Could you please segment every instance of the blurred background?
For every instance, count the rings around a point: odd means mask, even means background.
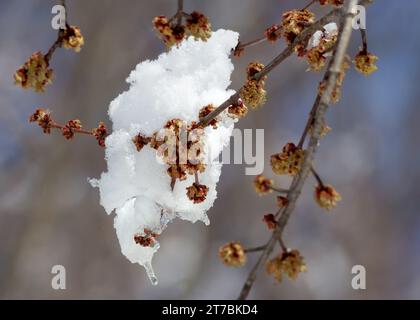
[[[215,299],[236,298],[258,254],[250,254],[248,264],[240,269],[225,268],[217,256],[218,246],[236,239],[248,247],[264,244],[269,236],[261,220],[263,215],[275,211],[275,196],[260,197],[253,192],[252,177],[245,175],[245,165],[225,165],[218,188],[219,196],[209,214],[211,226],[178,221],[169,226],[160,239],[161,248],[153,261],[161,284],[152,287],[142,267],[130,263],[121,253],[113,225],[113,216],[108,216],[99,204],[99,193],[87,183],[87,177],[98,177],[106,168],[103,151],[91,138],[80,136],[67,143],[58,132],[47,136],[35,125],[28,123],[28,118],[39,105],[51,109],[58,122],[79,117],[86,127],[94,127],[100,119],[110,125],[107,112],[109,102],[128,87],[125,80],[131,70],[142,60],[156,58],[165,48],[152,29],[151,18],[162,14],[170,16],[176,12],[176,1],[101,0],[90,1],[68,0],[69,23],[80,27],[87,43],[78,55],[70,50],[58,50],[51,61],[56,77],[43,95],[13,86],[12,73],[36,50],[46,51],[56,38],[56,31],[51,28],[51,7],[59,1],[35,0],[0,0],[0,141],[0,299],[53,299]],[[334,185],[343,196],[343,202],[328,214],[314,203],[312,194],[315,181],[310,177],[284,235],[287,246],[301,250],[309,270],[295,281],[285,280],[279,285],[262,270],[249,298],[266,299],[420,299],[420,217],[419,213],[420,145],[420,90],[416,89],[420,80],[420,29],[414,25],[420,9],[418,0],[390,1],[377,0],[368,10],[369,49],[379,57],[379,71],[369,78],[350,70],[346,78],[341,102],[328,111],[328,124],[334,129],[322,142],[315,164],[325,181]],[[249,114],[238,127],[265,129],[265,174],[282,186],[287,186],[288,178],[273,177],[269,165],[269,155],[278,152],[286,142],[297,141],[302,131],[322,74],[304,72],[307,67],[304,61],[291,57],[271,74],[267,83],[268,103],[260,110]],[[260,36],[265,28],[279,21],[284,10],[304,7],[310,0],[219,0],[207,1],[185,0],[185,11],[200,10],[209,17],[214,29],[225,28],[238,31],[243,42]],[[242,57],[233,59],[235,70],[232,77],[232,89],[239,88],[244,80],[244,68],[251,59],[267,63],[284,48],[283,40],[273,44],[266,43],[247,50]],[[51,267],[62,264],[67,270],[67,290],[53,290],[51,286]],[[367,271],[367,289],[356,291],[351,288],[352,265],[364,265]],[[354,56],[360,43],[359,33],[354,33],[350,53]],[[326,11],[315,8],[318,17]]]

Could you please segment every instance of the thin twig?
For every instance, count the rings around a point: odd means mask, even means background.
[[[265,36],[253,40],[245,43],[238,42],[238,45],[232,50],[234,53],[243,51],[243,50],[247,48],[252,47],[261,43],[265,42],[267,39],[267,37]]]
[[[287,252],[288,248],[287,250],[287,247],[284,242],[283,238],[280,236],[277,237],[277,238],[281,248],[283,252]]]
[[[72,130],[73,132],[82,134],[91,135],[93,136],[94,135],[92,131],[88,131],[88,130],[72,128]],[[66,126],[57,123],[53,123],[52,125],[51,123],[51,128],[59,129],[61,130]]]
[[[177,23],[178,26],[181,25],[182,21],[183,11],[183,0],[178,0],[178,2]]]
[[[263,245],[258,247],[248,248],[244,249],[245,253],[250,253],[262,251],[266,248],[266,245]]]
[[[366,53],[368,52],[367,39],[367,34],[365,29],[361,28],[360,27],[360,31],[362,40],[362,52]]]
[[[283,193],[286,194],[290,191],[287,189],[281,188],[270,186],[269,188],[274,191],[279,193]]]
[[[324,187],[325,186],[321,178],[320,177],[320,176],[313,167],[312,165],[311,168],[311,172],[314,176],[317,181],[318,184],[322,187]]]
[[[238,299],[242,300],[246,299],[256,279],[258,271],[263,264],[268,258],[274,248],[276,241],[276,239],[273,233],[265,248],[261,254],[261,255],[249,274],[246,281],[243,286],[242,290]]]
[[[313,0],[309,3],[303,8],[300,10],[302,11],[307,9],[314,4],[317,0]]]

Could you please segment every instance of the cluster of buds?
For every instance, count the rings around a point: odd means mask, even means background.
[[[310,70],[315,71],[319,71],[323,69],[325,65],[326,61],[326,54],[332,50],[337,42],[337,38],[338,32],[335,30],[334,32],[330,33],[326,31],[321,33],[322,34],[316,45],[306,51],[306,59]]]
[[[342,6],[344,4],[344,0],[319,0],[320,5],[332,5],[336,7]]]
[[[303,258],[300,254],[298,250],[292,250],[290,251],[284,252],[280,255],[270,260],[266,264],[266,271],[271,275],[279,282],[281,282],[283,274],[287,275],[290,279],[296,280],[300,272],[307,272],[307,268]]]
[[[67,49],[72,49],[79,53],[84,42],[84,38],[79,28],[75,26],[67,26],[65,30],[60,30],[58,38],[45,56],[39,51],[32,54],[29,58],[14,74],[14,80],[15,84],[25,89],[31,88],[37,92],[44,92],[46,86],[52,82],[53,74],[53,70],[48,66],[53,53],[57,47],[63,47]]]
[[[265,30],[264,34],[268,42],[273,43],[277,41],[277,40],[281,38],[282,30],[282,29],[281,25],[277,24],[274,24]]]
[[[269,230],[274,230],[278,226],[278,222],[276,220],[274,215],[272,214],[266,214],[265,216],[264,214],[263,220]]]
[[[49,111],[47,111],[42,108],[38,108],[29,118],[29,122],[36,122],[42,129],[44,133],[49,134],[51,133],[51,129],[59,129],[65,139],[69,140],[73,139],[76,133],[94,136],[97,140],[99,145],[103,147],[105,146],[105,139],[107,135],[107,131],[106,127],[104,123],[100,122],[98,127],[90,131],[83,130],[80,120],[76,119],[68,121],[65,125],[62,125],[54,122]]]
[[[169,47],[174,46],[172,45],[178,44],[184,39],[185,35],[185,27],[181,25],[171,24],[169,20],[164,16],[158,16],[154,18],[153,23],[154,27],[165,44]]]
[[[15,73],[14,76],[15,85],[17,85],[25,89],[31,88],[38,92],[44,92],[46,85],[51,83],[53,75],[53,70],[49,68],[49,63],[45,56],[40,52],[34,52],[30,57]]]
[[[76,119],[74,120],[70,120],[66,125],[61,128],[62,134],[67,140],[71,140],[74,136],[76,131],[82,129],[82,125],[80,121],[81,120]]]
[[[210,104],[200,109],[199,114],[199,121],[201,121],[212,112],[216,109],[215,108],[213,104]],[[220,119],[219,117],[215,117],[207,124],[211,126],[215,129],[217,129],[217,124]]]
[[[276,201],[277,199],[277,206],[280,208],[282,208],[288,205],[289,201],[287,198],[288,197],[281,196],[277,196]]]
[[[315,189],[314,195],[315,199],[319,206],[325,209],[329,210],[335,207],[336,207],[338,201],[342,199],[340,194],[335,190],[335,188],[330,185],[318,185]]]
[[[180,119],[172,119],[167,121],[163,128],[149,136],[139,133],[131,139],[139,152],[147,145],[156,150],[157,154],[168,167],[167,172],[171,179],[171,183],[172,187],[177,180],[182,181],[186,180],[188,175],[195,175],[197,181],[187,188],[186,194],[189,199],[196,204],[201,203],[206,199],[209,189],[206,185],[203,185],[198,182],[198,174],[204,172],[206,168],[204,160],[204,125],[194,122],[188,123]],[[213,104],[209,104],[200,109],[198,115],[199,121],[203,121],[206,117],[216,109]],[[216,129],[221,117],[213,117],[206,125]],[[247,109],[239,99],[237,109],[237,114],[245,113],[239,109]],[[232,114],[228,110],[227,114]]]
[[[209,188],[206,186],[201,184],[195,183],[194,182],[191,186],[186,188],[187,190],[187,194],[188,198],[196,204],[205,201]]]
[[[104,147],[105,147],[105,140],[107,136],[108,135],[106,126],[105,125],[103,122],[99,122],[99,123],[98,127],[94,128],[91,132],[98,142],[99,146]]]
[[[41,108],[37,108],[39,109],[36,109],[35,113],[30,116],[29,121],[30,122],[35,122],[42,128],[44,133],[49,134],[51,133],[51,130],[53,123],[50,112],[45,110]]]
[[[156,238],[160,235],[156,233],[155,233],[148,229],[144,229],[144,233],[143,235],[137,234],[134,235],[134,239],[133,239],[135,243],[143,247],[153,247],[156,242]]]
[[[220,247],[219,252],[219,256],[220,258],[226,266],[233,267],[239,267],[243,266],[246,262],[247,257],[244,249],[242,245],[238,242],[230,242]]]
[[[174,180],[178,180],[182,181],[187,178],[187,174],[193,175],[205,171],[205,165],[202,160],[204,156],[202,140],[203,132],[202,128],[198,128],[193,125],[188,126],[185,121],[178,119],[172,119],[166,123],[162,131],[156,132],[151,139],[151,147],[157,150],[158,154],[169,167],[167,171],[168,175]]]
[[[354,60],[355,67],[357,71],[365,75],[369,75],[373,73],[378,69],[376,65],[375,66],[376,61],[377,63],[378,57],[370,53],[365,50],[361,50],[356,56]]]
[[[187,17],[186,22],[186,26],[187,34],[192,36],[196,39],[200,39],[204,41],[205,41],[211,37],[212,30],[210,21],[209,20],[205,15],[199,12],[195,11],[194,11]]]
[[[267,178],[262,175],[259,175],[255,177],[254,182],[254,187],[257,194],[261,195],[265,195],[272,192],[273,191],[272,188],[274,184],[272,179],[269,179]]]
[[[306,27],[314,23],[315,19],[315,15],[308,10],[304,9],[305,10],[294,10],[283,13],[282,22],[283,34],[286,41],[288,45],[291,45],[294,41]],[[304,46],[300,45],[295,47],[295,51],[300,55],[303,55],[305,50]]]
[[[271,156],[271,164],[273,172],[279,175],[288,175],[292,176],[296,175],[299,171],[303,162],[305,154],[305,151],[301,148],[292,143],[287,143],[283,148],[282,152]]]
[[[248,105],[255,109],[263,105],[266,101],[266,90],[264,89],[265,85],[266,76],[262,77],[259,80],[255,79],[255,76],[264,69],[264,65],[260,63],[256,62],[250,62],[247,68],[247,81],[240,91],[240,96],[246,105]]]
[[[79,28],[75,26],[67,26],[62,37],[62,46],[67,49],[72,49],[76,52],[80,52],[81,48],[84,44],[84,38]]]
[[[343,84],[346,73],[346,72],[350,67],[350,60],[348,56],[346,56],[343,62],[335,84],[331,95],[331,101],[334,103],[338,103],[341,97],[341,88]],[[319,86],[318,88],[318,92],[321,97],[325,91],[326,87],[326,81],[322,81]]]
[[[211,37],[212,29],[208,18],[200,12],[195,11],[190,14],[186,14],[182,12],[178,12],[171,20],[164,16],[158,16],[153,19],[153,24],[160,37],[168,47],[172,47],[173,45],[177,45],[188,36],[192,36],[196,39],[200,39],[205,41]],[[185,24],[180,23],[185,16]],[[181,20],[177,19],[180,14]]]
[[[145,146],[151,142],[151,138],[141,134],[142,133],[138,133],[133,139],[133,142],[135,145],[138,152],[140,152],[143,148]]]
[[[245,117],[248,112],[248,109],[242,100],[243,99],[237,99],[239,100],[235,103],[229,106],[227,110],[227,115],[232,118],[235,119],[239,119]]]

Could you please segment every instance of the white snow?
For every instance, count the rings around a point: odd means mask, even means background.
[[[184,41],[180,46],[160,55],[157,60],[145,61],[137,65],[127,80],[131,87],[112,101],[109,108],[109,115],[113,125],[113,132],[106,140],[106,158],[108,171],[101,174],[100,180],[92,179],[91,185],[100,189],[100,202],[108,214],[116,212],[114,224],[123,254],[132,262],[144,266],[153,284],[157,283],[151,264],[152,257],[159,247],[158,243],[151,247],[144,247],[134,242],[134,234],[144,235],[144,228],[159,234],[166,228],[168,222],[177,217],[192,222],[200,221],[209,224],[206,212],[211,208],[217,196],[216,187],[221,171],[221,164],[214,162],[224,146],[228,144],[235,121],[224,115],[216,130],[209,126],[205,130],[205,137],[208,160],[205,172],[199,174],[200,183],[210,188],[206,200],[198,205],[187,198],[186,188],[194,182],[194,176],[190,176],[184,181],[177,180],[173,192],[170,187],[170,178],[166,171],[168,166],[156,158],[156,151],[147,145],[139,153],[131,139],[139,133],[150,136],[164,126],[167,121],[176,118],[189,122],[198,120],[198,112],[202,107],[212,103],[216,107],[235,92],[227,89],[230,84],[230,77],[233,67],[229,57],[238,40],[238,33],[226,30],[217,30],[207,42],[190,38]]]
[[[323,26],[323,31],[319,30],[314,33],[310,41],[309,42],[309,49],[315,47],[319,45],[321,39],[324,38],[327,40],[332,40],[336,35],[337,37],[338,31],[337,23],[333,22]]]

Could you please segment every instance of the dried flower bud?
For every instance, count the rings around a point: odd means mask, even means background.
[[[186,188],[187,190],[187,195],[190,200],[197,204],[198,203],[202,203],[206,198],[209,189],[207,186],[196,183],[192,183],[194,184]]]
[[[356,70],[361,73],[365,75],[369,75],[373,73],[378,69],[376,65],[375,66],[376,61],[377,63],[378,57],[374,55],[373,54],[362,50],[356,56],[354,62]]]
[[[25,63],[25,64],[16,71],[14,75],[15,85],[21,86],[23,89],[32,88],[37,92],[44,92],[46,85],[51,83],[53,75],[53,70],[49,68],[49,64],[44,55],[40,52],[34,52],[31,56]]]
[[[344,4],[344,0],[319,0],[320,5],[332,5],[338,7],[343,5]]]
[[[44,133],[49,134],[51,133],[51,128],[53,124],[53,122],[49,111],[47,111],[41,108],[38,108],[35,112],[35,113],[30,116],[29,122],[37,122],[38,125],[42,128]]]
[[[231,267],[239,267],[243,266],[246,262],[246,255],[244,249],[240,243],[238,242],[231,242],[219,248],[219,256],[225,265]]]
[[[186,122],[180,119],[172,119],[168,121],[167,122],[164,127],[166,129],[168,129],[172,131],[177,134],[183,129],[181,128],[185,128],[187,127]]]
[[[144,146],[151,142],[152,138],[148,137],[145,136],[140,133],[133,138],[133,142],[135,145],[138,152],[140,152]]]
[[[282,268],[284,273],[290,278],[294,280],[298,277],[299,273],[308,271],[307,270],[307,268],[303,258],[298,250],[291,250],[291,251],[283,253],[281,258],[282,262]]]
[[[207,166],[203,163],[199,162],[195,163],[191,163],[189,159],[188,160],[186,164],[181,164],[180,167],[181,171],[190,175],[194,175],[196,173],[201,173],[205,171],[206,167]]]
[[[254,182],[254,186],[256,193],[260,195],[264,195],[272,192],[273,182],[273,180],[267,178],[262,175],[259,175],[255,177]]]
[[[250,105],[253,109],[260,107],[265,103],[266,99],[266,92],[264,88],[266,76],[262,77],[258,80],[254,79],[255,75],[256,75],[264,69],[264,65],[260,63],[256,62],[250,62],[247,67],[247,81],[240,91],[240,98],[244,101],[246,105]]]
[[[277,206],[280,208],[282,208],[288,205],[289,202],[287,198],[283,196],[277,196]]]
[[[323,186],[319,185],[315,188],[315,194],[314,192],[315,199],[319,206],[328,210],[332,209],[332,208],[336,207],[338,201],[341,201],[341,196],[331,185],[327,185]]]
[[[306,10],[292,10],[284,13],[283,16],[282,24],[284,31],[288,33],[292,33],[298,36],[308,24],[312,24],[315,20],[315,16],[311,11],[304,9]]]
[[[315,16],[311,11],[304,9],[306,10],[294,10],[286,12],[283,15],[282,25],[283,31],[286,41],[288,45],[292,44],[295,39],[308,25],[312,24],[315,20]],[[298,52],[304,51],[304,47],[298,47],[294,49]]]
[[[260,72],[264,69],[264,65],[260,63],[255,61],[256,62],[250,62],[247,67],[247,77],[248,81],[252,81],[254,80],[254,76]],[[264,80],[265,80],[266,77],[265,77],[259,81]]]
[[[268,260],[265,267],[266,267],[266,272],[274,277],[276,281],[281,282],[282,280],[282,262],[280,256],[279,256],[269,260]]]
[[[105,140],[107,136],[107,130],[105,124],[102,122],[101,121],[96,129],[95,127],[92,131],[92,133],[95,137],[97,139],[98,143],[101,147],[105,147]]]
[[[314,47],[306,52],[306,59],[309,66],[309,70],[314,71],[319,71],[323,69],[325,65],[326,59],[326,58],[323,53],[316,47]]]
[[[168,175],[173,179],[182,181],[187,179],[187,176],[185,170],[182,166],[174,164],[171,164],[167,170]]]
[[[203,14],[199,12],[195,11],[193,11],[186,20],[186,24],[187,32],[191,35],[196,39],[200,39],[204,41],[205,41],[211,37],[212,31],[210,22],[208,18]]]
[[[266,92],[264,88],[264,81],[248,80],[241,90],[240,91],[240,96],[246,105],[250,106],[255,109],[262,106],[266,101]]]
[[[295,176],[299,171],[304,159],[305,151],[302,149],[297,147],[292,143],[287,143],[283,148],[282,152],[271,156],[271,164],[273,172],[280,175],[288,175]]]
[[[300,254],[298,250],[290,250],[292,251],[285,252],[271,260],[267,261],[266,268],[267,273],[273,275],[275,279],[279,282],[281,282],[283,273],[287,275],[290,278],[294,280],[298,277],[299,273],[308,271],[303,258]]]
[[[272,43],[276,42],[281,36],[282,29],[280,25],[276,24],[273,25],[265,30],[264,34],[268,41]]]
[[[80,130],[82,127],[80,120],[76,119],[74,120],[70,120],[65,126],[61,128],[62,134],[67,140],[69,140],[73,138],[75,134],[75,130]]]
[[[208,115],[215,110],[215,108],[213,104],[210,104],[200,109],[199,114],[199,120],[201,121]],[[216,117],[207,124],[210,125],[215,129],[217,129],[217,123],[220,119],[220,117]]]
[[[314,35],[315,39],[311,44],[310,49],[306,51],[306,59],[309,66],[309,70],[314,71],[319,71],[324,68],[326,62],[326,58],[328,53],[333,50],[338,38],[338,30],[328,30],[328,32],[325,28],[323,32],[319,31],[317,32],[321,35],[317,36]]]
[[[263,220],[266,224],[269,230],[273,230],[277,228],[278,222],[276,220],[274,215],[272,214],[266,214],[265,216],[264,214]]]
[[[154,27],[158,33],[160,37],[168,47],[178,44],[185,38],[185,28],[181,25],[171,26],[168,20],[165,16],[158,16],[154,18],[153,23]]]
[[[159,235],[155,233],[148,229],[144,229],[144,235],[142,235],[138,234],[134,235],[134,242],[144,247],[152,247],[155,243],[156,242],[155,238],[159,236]]]
[[[248,112],[248,109],[242,100],[243,99],[238,99],[237,103],[233,104],[232,105],[228,107],[227,112],[228,116],[232,117],[230,118],[239,119],[245,117]]]
[[[80,52],[81,48],[84,44],[84,38],[79,28],[75,26],[68,26],[64,31],[62,46],[67,49],[72,49],[76,52]]]

